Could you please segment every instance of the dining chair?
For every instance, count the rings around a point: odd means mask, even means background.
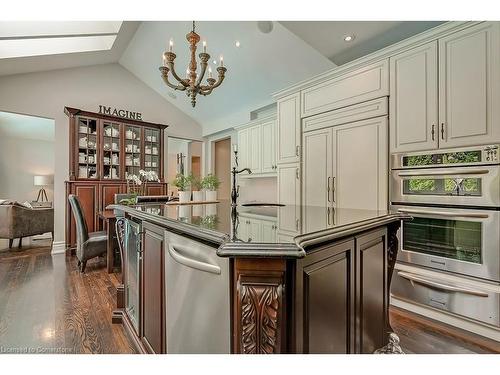
[[[87,260],[106,253],[107,249],[107,241],[108,237],[106,231],[92,232],[89,233],[82,206],[78,197],[72,194],[68,198],[73,214],[76,223],[77,243],[76,255],[78,260],[78,266],[81,273],[84,273],[86,266]]]

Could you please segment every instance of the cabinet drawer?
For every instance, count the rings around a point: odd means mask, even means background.
[[[387,97],[383,97],[342,108],[312,117],[304,120],[303,125],[303,131],[305,132],[329,127],[343,124],[370,118],[387,115],[388,111],[388,102]]]
[[[301,116],[305,117],[362,102],[389,95],[389,87],[388,60],[384,60],[373,64],[369,65],[359,69],[336,77],[322,84],[306,89],[301,92]]]
[[[477,286],[476,283],[469,285],[465,279],[462,283],[439,278],[396,269],[394,272],[394,277],[391,289],[391,294],[395,297],[400,299],[407,300],[429,306],[473,319],[498,327],[500,327],[500,294],[491,290],[491,286],[482,288]]]

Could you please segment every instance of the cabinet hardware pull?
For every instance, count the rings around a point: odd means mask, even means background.
[[[432,128],[431,133],[432,139],[434,142],[435,138],[435,126],[436,125],[432,124]]]
[[[423,277],[402,271],[398,271],[398,276],[399,276],[413,282],[437,288],[446,291],[459,292],[476,296],[483,297],[488,297],[488,293],[481,291],[482,290],[477,290],[451,285],[446,284],[439,282],[432,281]]]
[[[296,179],[299,179],[300,178],[299,173],[299,168],[296,168]]]
[[[327,223],[329,227],[330,225],[330,207],[328,207],[327,210]]]
[[[296,147],[296,156],[299,156],[300,154],[300,147],[298,144]]]
[[[442,140],[446,139],[444,137],[444,123],[441,123],[441,138]]]
[[[332,201],[335,202],[335,177],[332,177]]]
[[[221,274],[221,268],[217,265],[215,265],[190,258],[180,254],[177,250],[172,244],[168,244],[167,248],[170,255],[176,262],[181,264],[187,267],[193,268],[202,271],[215,274]]]
[[[296,219],[296,230],[299,231],[299,219]]]
[[[331,202],[330,195],[330,183],[331,177],[328,177],[327,180],[327,198],[328,202]]]

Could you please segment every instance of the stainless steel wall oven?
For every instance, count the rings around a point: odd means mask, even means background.
[[[413,300],[463,315],[466,310],[462,309],[465,298],[472,298],[466,286],[468,280],[489,283],[500,290],[500,176],[499,145],[473,147],[423,152],[393,154],[391,160],[391,180],[390,184],[391,208],[411,215],[414,219],[403,223],[399,234],[400,246],[398,261],[409,266],[416,266],[415,274],[404,272],[405,277],[396,277],[393,292],[397,297]],[[486,311],[475,314],[466,314],[471,318],[497,325],[500,313],[499,294],[473,295],[480,300],[489,300],[476,306],[496,306],[494,311]],[[443,281],[439,275],[455,275],[463,278],[465,284],[459,287]],[[435,278],[418,276],[418,268],[437,271]],[[442,296],[436,303],[436,295]]]

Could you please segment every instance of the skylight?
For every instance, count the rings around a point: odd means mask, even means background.
[[[108,50],[111,49],[116,39],[122,23],[121,21],[88,21],[83,22],[0,22],[0,58],[11,58],[32,56],[51,55],[71,53]]]

